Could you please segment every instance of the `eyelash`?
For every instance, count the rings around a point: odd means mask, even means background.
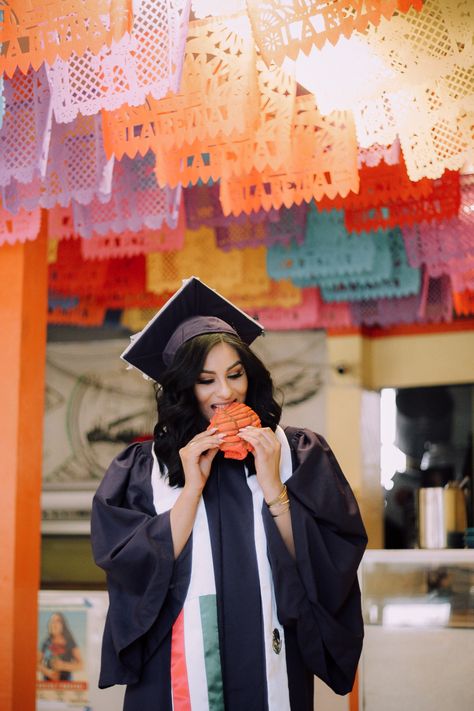
[[[233,380],[235,380],[243,376],[245,371],[241,370],[234,373],[229,374],[228,377]],[[211,378],[208,379],[199,379],[197,380],[197,384],[204,385],[212,384],[215,380]]]

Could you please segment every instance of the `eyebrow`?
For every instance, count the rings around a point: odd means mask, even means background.
[[[236,362],[229,366],[226,370],[227,373],[230,369],[231,370],[238,365],[242,365],[242,361],[238,360]],[[215,374],[215,371],[208,370],[204,369],[203,368],[200,372],[202,373]]]

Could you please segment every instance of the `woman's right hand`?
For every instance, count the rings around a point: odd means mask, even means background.
[[[184,489],[186,489],[201,494],[209,476],[213,459],[217,453],[220,445],[223,440],[223,435],[216,434],[217,428],[212,428],[198,434],[194,437],[183,447],[179,451],[179,455],[182,463],[185,479]]]

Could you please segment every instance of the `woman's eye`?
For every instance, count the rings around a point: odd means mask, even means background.
[[[206,385],[211,384],[213,383],[213,379],[208,379],[202,378],[197,380],[197,384]]]
[[[242,377],[244,373],[242,370],[229,374],[228,378],[235,379]]]

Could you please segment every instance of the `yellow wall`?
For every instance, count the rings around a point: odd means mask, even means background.
[[[430,385],[467,383],[474,382],[474,330],[457,332],[416,335],[394,336],[369,339],[365,339],[364,386],[370,389],[379,389],[385,387],[405,387]]]

